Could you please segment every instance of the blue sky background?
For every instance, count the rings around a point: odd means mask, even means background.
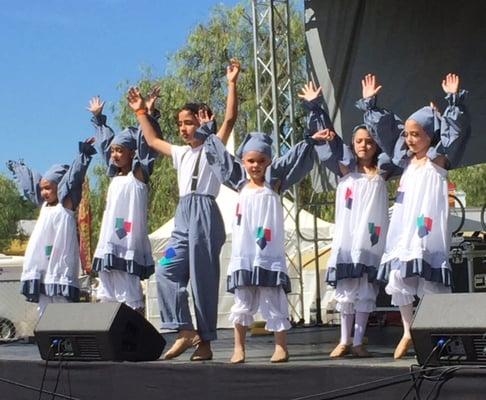
[[[155,0],[51,0],[45,1],[25,0],[21,2],[2,2],[0,9],[0,80],[1,84],[0,107],[0,173],[10,176],[5,166],[6,160],[22,158],[32,167],[42,173],[55,163],[70,163],[77,153],[77,142],[92,135],[93,129],[90,123],[90,113],[85,109],[91,96],[100,95],[110,103],[115,103],[122,94],[117,88],[118,84],[127,80],[135,83],[143,67],[151,67],[155,75],[162,75],[166,68],[166,57],[182,46],[194,26],[207,20],[211,10],[216,4],[234,5],[242,2],[237,0],[187,0],[183,1]]]

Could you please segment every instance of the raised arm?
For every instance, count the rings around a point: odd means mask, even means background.
[[[317,159],[316,148],[327,141],[329,141],[334,133],[328,130],[319,131],[308,137],[303,141],[298,143],[287,151],[284,155],[272,161],[270,173],[270,185],[277,193],[283,193],[293,185],[301,181],[304,177],[310,173]]]
[[[93,115],[91,120],[95,128],[96,132],[96,142],[105,163],[108,167],[110,164],[111,151],[110,149],[111,143],[115,135],[115,134],[111,127],[106,124],[107,119],[103,112],[104,103],[99,96],[96,96],[90,99],[88,109]]]
[[[138,88],[130,88],[127,97],[128,103],[130,107],[135,113],[140,126],[140,128],[147,144],[154,150],[163,155],[171,157],[172,145],[164,140],[160,136],[160,129],[152,122],[154,121],[148,114],[147,106]]]
[[[153,167],[158,155],[158,151],[149,146],[140,128],[137,133],[137,148],[134,160],[133,167],[132,165],[134,176],[142,182],[148,183],[150,177],[153,171]],[[150,115],[151,123],[155,126],[157,131],[161,131],[157,121]]]
[[[238,191],[246,180],[246,177],[244,169],[240,162],[226,150],[225,146],[219,137],[215,134],[216,130],[216,126],[213,120],[201,125],[198,129],[196,134],[200,140],[204,141],[203,149],[204,149],[208,163],[211,169],[219,181],[221,183],[233,190]]]
[[[11,171],[19,189],[23,196],[34,204],[39,207],[42,205],[43,201],[40,191],[39,183],[42,178],[40,174],[26,166],[23,160],[15,161],[9,160],[7,163],[7,168]]]
[[[298,96],[303,100],[304,106],[308,112],[305,136],[307,138],[311,137],[314,133],[322,131],[326,138],[320,145],[315,147],[319,160],[324,166],[337,175],[340,176],[347,174],[355,161],[353,155],[348,146],[344,144],[341,137],[336,134],[328,114],[321,105],[323,100],[321,94],[321,87],[315,88],[314,82],[310,82],[303,87]]]
[[[228,88],[226,108],[224,120],[217,134],[217,135],[226,146],[226,144],[235,124],[237,118],[238,108],[237,85],[237,81],[240,70],[240,62],[236,59],[231,59],[230,64],[227,68],[227,72]]]
[[[356,104],[357,108],[364,111],[364,123],[367,127],[371,135],[380,148],[388,155],[390,159],[396,157],[395,151],[396,145],[404,129],[403,121],[391,111],[377,107],[377,95],[383,86],[377,84],[376,77],[371,74],[367,74],[362,81],[362,98]]]
[[[58,197],[59,201],[64,207],[72,210],[76,210],[81,200],[82,191],[82,187],[85,176],[93,155],[97,153],[92,144],[96,141],[93,137],[84,142],[79,142],[79,154],[61,180],[58,185]]]
[[[449,170],[458,166],[464,153],[466,144],[471,135],[470,118],[464,103],[467,93],[466,91],[460,89],[460,79],[458,75],[449,73],[444,79],[442,83],[442,87],[446,95],[448,106],[444,112],[441,121],[441,134],[440,141],[436,147],[437,154],[444,155],[446,159],[445,167]]]

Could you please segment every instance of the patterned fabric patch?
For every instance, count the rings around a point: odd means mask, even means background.
[[[126,221],[122,218],[116,218],[115,223],[115,231],[119,239],[122,239],[127,236],[127,234],[131,232],[132,224],[132,222]]]
[[[258,227],[257,232],[257,240],[256,242],[258,245],[262,250],[266,247],[267,243],[271,241],[271,229],[268,228]]]
[[[417,222],[418,232],[419,237],[422,238],[429,234],[430,231],[431,233],[433,220],[429,217],[425,217],[423,214],[417,218]]]
[[[127,221],[125,221],[123,226],[126,232],[129,233],[131,232],[132,223]]]
[[[372,246],[376,245],[379,241],[379,240],[381,233],[381,227],[379,226],[375,226],[375,224],[371,222],[368,225],[369,229],[370,239]]]
[[[50,257],[52,253],[53,246],[52,245],[48,245],[46,246],[45,247],[45,256]]]
[[[174,248],[170,247],[168,248],[167,248],[163,254],[163,257],[159,260],[159,264],[160,266],[164,266],[168,265],[171,261],[172,258],[176,256],[176,252],[175,252]]]
[[[345,194],[345,204],[346,208],[351,209],[352,207],[353,200],[352,196],[353,196],[351,188],[347,188]]]

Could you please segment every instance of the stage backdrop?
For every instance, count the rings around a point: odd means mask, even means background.
[[[469,91],[467,103],[472,121],[472,136],[462,161],[465,165],[486,162],[486,1],[464,0],[307,0],[305,4],[306,34],[311,75],[323,86],[324,96],[337,132],[349,141],[352,128],[362,120],[362,113],[354,107],[354,103],[361,95],[361,79],[367,73],[375,73],[383,87],[379,95],[379,105],[392,110],[404,119],[417,109],[434,101],[442,112],[446,105],[441,85],[442,77],[449,72],[459,73],[462,80],[461,86]]]

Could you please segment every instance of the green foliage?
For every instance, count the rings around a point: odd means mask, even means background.
[[[15,184],[13,181],[2,175],[0,175],[0,252],[2,252],[7,248],[8,248],[11,241],[19,236],[17,232],[17,224],[20,219],[32,219],[36,217],[37,210],[35,206],[26,200],[19,194]]]
[[[245,133],[256,129],[256,103],[253,55],[253,39],[250,3],[246,2],[247,6],[239,5],[232,7],[220,5],[213,9],[208,21],[197,25],[189,35],[186,44],[170,57],[168,71],[162,76],[155,76],[150,69],[145,68],[136,84],[146,95],[154,85],[160,86],[161,97],[156,105],[162,114],[159,122],[165,140],[176,144],[180,143],[176,121],[177,112],[186,102],[206,102],[212,109],[220,125],[225,113],[227,88],[226,67],[233,56],[240,60],[242,68],[238,82],[239,111],[235,128],[237,145]],[[162,158],[157,161],[150,181],[149,228],[150,232],[163,224],[173,216],[178,199],[177,178],[170,159]],[[302,13],[293,6],[291,16],[291,31],[293,42],[291,56],[293,64],[294,90],[294,97],[306,79],[305,59],[304,28]],[[102,166],[96,166],[95,171],[97,186],[91,193],[94,239],[97,240],[105,203],[106,191],[109,181]],[[115,108],[117,122],[120,127],[135,126],[136,120],[126,101],[125,94],[130,86],[130,82],[124,82],[120,85],[121,97]],[[299,107],[298,112],[297,131],[299,135],[303,130],[303,112]],[[303,201],[308,200],[310,190],[306,190]],[[310,185],[307,181],[303,187],[308,189]],[[281,29],[277,22],[276,29]]]
[[[466,202],[468,207],[482,207],[486,202],[486,164],[480,164],[480,165],[465,167],[451,171],[449,177],[450,181],[456,185],[457,189],[466,192]]]

